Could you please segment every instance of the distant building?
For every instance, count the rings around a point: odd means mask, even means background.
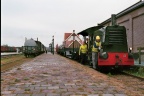
[[[65,33],[64,35],[64,39],[63,44],[65,48],[73,48],[73,42],[74,44],[74,48],[79,48],[82,43],[82,41],[77,34],[73,33]],[[74,37],[73,38],[73,36],[74,36]]]

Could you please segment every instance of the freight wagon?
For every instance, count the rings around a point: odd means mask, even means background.
[[[6,46],[1,46],[1,52],[16,52],[16,47]]]

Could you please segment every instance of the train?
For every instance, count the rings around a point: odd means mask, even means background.
[[[16,47],[13,47],[5,45],[3,46],[1,46],[1,52],[16,52],[16,50],[17,52]]]
[[[61,46],[58,47],[57,53],[68,58],[70,58],[76,60],[78,59],[78,54],[77,56],[79,49],[80,48],[74,48],[76,47],[72,48],[66,48],[61,45]]]
[[[75,59],[76,61],[77,57],[78,56],[76,56],[79,50],[80,45],[81,47],[82,41],[79,37],[75,32],[75,30],[73,30],[73,33],[65,33],[64,36],[64,40],[62,44],[58,46],[57,44],[56,48],[56,52],[59,54],[68,58]]]
[[[39,55],[47,51],[46,47],[43,45],[45,44],[43,44],[39,41],[37,40],[39,39],[35,40],[31,38],[32,39],[26,39],[24,45],[23,47],[22,45],[22,50],[24,51],[22,51],[26,58],[27,57],[34,56],[34,57]]]
[[[100,36],[102,45],[102,47],[99,51],[98,56],[98,61],[96,66],[96,70],[103,70],[116,69],[116,68],[120,69],[129,68],[129,67],[134,65],[134,57],[135,57],[133,53],[132,52],[132,48],[128,48],[126,32],[126,30],[125,26],[121,26],[116,24],[116,15],[112,14],[111,20],[113,25],[107,26],[100,25],[88,28],[76,34],[81,35],[85,38],[88,38],[87,44],[88,42],[88,48],[87,59],[88,65],[92,66],[92,47],[96,36]],[[78,61],[80,57],[77,52],[73,57],[77,57],[77,59]]]

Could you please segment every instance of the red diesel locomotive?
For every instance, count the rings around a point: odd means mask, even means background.
[[[115,19],[114,19],[113,18],[114,14],[112,17],[112,24],[111,26],[105,26],[107,27],[101,26],[97,26],[89,28],[83,31],[78,33],[79,34],[85,37],[87,36],[88,38],[88,60],[91,64],[92,60],[92,50],[93,42],[95,41],[95,37],[98,36],[100,36],[102,45],[102,49],[99,50],[98,57],[98,62],[96,66],[97,69],[117,68],[121,68],[128,67],[134,65],[134,60],[132,52],[131,53],[132,48],[128,48],[126,32],[126,28],[124,26],[120,26],[115,24]],[[114,22],[113,21],[114,20]]]

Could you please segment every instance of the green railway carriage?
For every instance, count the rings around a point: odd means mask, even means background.
[[[22,46],[23,52],[23,53],[25,56],[26,57],[33,56],[37,56],[45,52],[46,48],[45,47],[40,41],[36,41],[32,39],[29,39],[25,41],[24,46]]]

